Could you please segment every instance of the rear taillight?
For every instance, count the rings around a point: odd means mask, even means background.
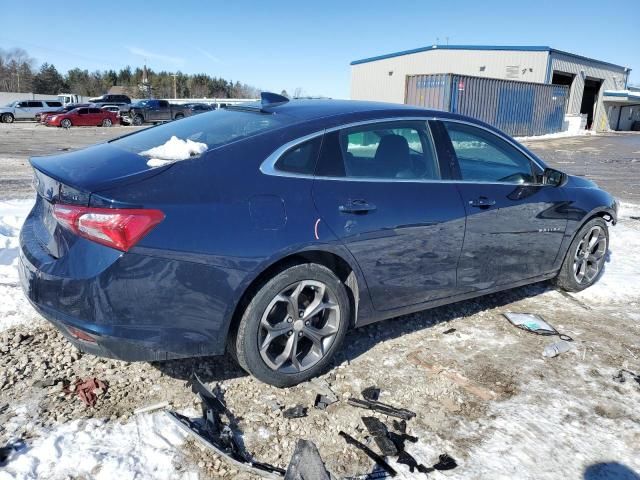
[[[127,251],[131,248],[155,226],[162,221],[165,217],[161,211],[150,209],[118,209],[96,208],[59,204],[54,204],[53,215],[62,226],[72,231],[78,235],[98,243],[123,251]]]

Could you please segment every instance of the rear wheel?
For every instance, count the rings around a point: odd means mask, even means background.
[[[102,125],[104,127],[111,127],[112,125],[112,121],[110,119],[106,118],[104,120],[103,118]]]
[[[3,113],[0,119],[3,123],[13,123],[14,121],[14,116],[10,113]]]
[[[570,246],[559,273],[555,280],[556,285],[567,291],[578,292],[594,284],[600,276],[605,260],[609,242],[609,234],[606,222],[601,218],[594,218],[585,224],[578,232]]]
[[[61,127],[62,127],[66,129],[70,128],[72,125],[72,124],[71,120],[67,119],[63,119],[60,123]]]
[[[242,368],[263,382],[279,387],[288,387],[309,379],[321,373],[329,364],[333,355],[339,349],[348,328],[350,316],[350,306],[345,287],[332,271],[323,266],[315,264],[301,264],[285,269],[262,286],[245,309],[232,345],[234,355]]]

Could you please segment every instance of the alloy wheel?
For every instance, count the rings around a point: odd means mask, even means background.
[[[603,228],[596,225],[589,230],[582,238],[577,246],[574,258],[573,269],[574,277],[578,284],[589,284],[597,277],[602,267],[607,249],[607,239],[606,234]]]
[[[103,128],[104,127],[108,127],[112,126],[112,121],[109,119],[104,119],[102,123]]]
[[[313,367],[324,357],[334,342],[342,320],[340,308],[336,297],[324,283],[313,280],[303,280],[290,285],[273,298],[262,315],[258,333],[258,347],[262,359],[272,370],[284,373],[298,373]]]

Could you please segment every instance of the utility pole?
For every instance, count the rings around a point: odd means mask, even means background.
[[[176,77],[179,75],[175,74],[171,74],[171,75],[173,78],[173,90],[174,94],[173,98],[175,99],[179,98],[177,96],[177,94]]]

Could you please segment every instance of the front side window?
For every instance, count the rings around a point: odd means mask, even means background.
[[[455,152],[461,172],[462,180],[484,182],[525,183],[535,183],[535,178],[531,162],[525,155],[516,148],[496,135],[483,129],[469,125],[453,122],[443,122],[447,131]]]
[[[426,122],[422,121],[399,121],[371,124],[342,130],[337,135],[328,133],[322,157],[324,165],[320,165],[317,174],[327,176],[342,176],[356,178],[394,179],[403,180],[429,180],[441,178]]]
[[[30,101],[29,103],[28,101],[28,106],[32,108],[42,108],[43,106],[42,102],[38,101]]]

